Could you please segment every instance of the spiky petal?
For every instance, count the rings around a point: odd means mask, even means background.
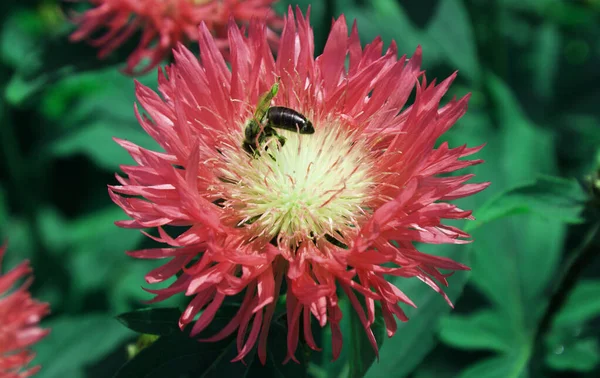
[[[22,378],[29,377],[39,371],[39,366],[28,368],[29,364],[34,357],[34,353],[29,350],[30,346],[34,344],[48,334],[48,330],[41,329],[38,325],[40,319],[49,313],[49,304],[34,301],[28,292],[28,288],[32,281],[30,264],[25,261],[3,275],[0,274],[0,378]],[[24,284],[11,291],[20,279],[26,279]],[[0,266],[6,249],[4,245],[0,250]]]

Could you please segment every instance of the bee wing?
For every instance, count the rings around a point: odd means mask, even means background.
[[[258,102],[256,110],[254,116],[255,120],[260,123],[265,116],[270,106],[271,101],[275,96],[278,92],[279,86],[279,80],[273,84],[273,85],[269,91],[263,95],[261,97]]]

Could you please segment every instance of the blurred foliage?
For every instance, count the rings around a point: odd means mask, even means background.
[[[477,156],[487,163],[467,169],[480,181],[492,181],[492,186],[477,196],[457,201],[462,208],[475,209],[475,221],[464,224],[477,241],[467,246],[421,246],[428,252],[448,256],[472,266],[471,274],[460,272],[451,277],[448,293],[457,306],[452,313],[441,297],[421,282],[398,279],[393,282],[417,303],[406,311],[411,321],[399,324],[396,336],[388,340],[381,324],[374,326],[381,354],[376,358],[349,304],[342,301],[344,346],[340,360],[331,363],[330,329],[317,329],[323,353],[297,353],[305,363],[281,365],[285,351],[285,324],[274,323],[269,344],[270,361],[263,368],[252,355],[245,364],[229,364],[236,351],[230,338],[209,346],[190,339],[176,327],[182,297],[160,304],[165,309],[141,310],[149,295],[142,290],[144,275],[158,264],[129,258],[123,251],[154,245],[137,231],[120,229],[112,223],[126,216],[109,200],[106,190],[119,166],[132,160],[111,138],[120,137],[150,148],[156,144],[139,127],[133,114],[133,80],[118,73],[127,51],[127,45],[105,61],[96,60],[96,51],[85,44],[69,44],[67,37],[72,28],[65,17],[62,4],[55,0],[25,0],[0,4],[0,86],[1,92],[0,237],[9,239],[8,268],[28,257],[35,268],[34,296],[51,303],[53,314],[42,323],[53,330],[50,336],[38,344],[36,362],[44,366],[38,377],[171,377],[176,368],[183,376],[312,377],[600,377],[600,263],[589,251],[600,250],[598,209],[587,199],[594,192],[583,184],[586,177],[598,177],[600,142],[600,10],[599,0],[361,0],[279,1],[279,12],[296,3],[304,10],[310,3],[317,52],[322,51],[332,18],[345,14],[349,24],[356,19],[363,44],[379,35],[387,45],[394,39],[401,54],[411,55],[421,44],[428,77],[444,78],[457,69],[460,73],[449,95],[472,93],[469,112],[442,138],[453,146],[487,144]],[[584,279],[572,281],[573,293],[559,300],[580,255],[592,256],[578,271]],[[137,341],[136,332],[162,336],[138,349],[134,359],[128,361],[127,349]],[[156,88],[156,73],[137,79]]]

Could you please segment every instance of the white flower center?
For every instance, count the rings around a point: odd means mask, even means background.
[[[274,140],[263,145],[268,148],[258,156],[252,157],[242,151],[228,156],[230,160],[224,173],[225,184],[222,188],[225,195],[224,208],[230,209],[231,219],[238,226],[248,227],[253,238],[277,239],[278,245],[297,246],[301,241],[316,238],[336,239],[342,242],[352,229],[356,230],[356,226],[364,215],[371,196],[374,180],[366,147],[364,141],[356,140],[339,125],[334,123],[315,125],[316,133],[305,135],[278,129],[278,133],[286,138],[284,146],[279,147]]]

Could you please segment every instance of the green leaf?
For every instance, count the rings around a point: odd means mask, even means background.
[[[520,354],[507,355],[485,359],[474,364],[460,374],[459,378],[514,378],[527,377],[527,373],[525,369],[528,356],[524,351]]]
[[[115,142],[113,138],[125,139],[148,149],[161,150],[157,143],[143,130],[136,119],[134,112],[135,95],[133,79],[112,71],[106,71],[93,74],[79,75],[62,81],[44,96],[44,113],[60,120],[60,133],[44,152],[52,156],[67,157],[77,154],[83,154],[87,156],[99,166],[110,171],[117,171],[120,164],[132,164],[133,160],[125,150]],[[156,80],[154,76],[148,75],[139,79],[142,83]]]
[[[276,321],[272,323],[270,330],[267,347],[267,362],[264,366],[258,361],[254,361],[246,376],[248,378],[263,378],[267,377],[280,378],[308,378],[308,361],[311,351],[305,343],[300,342],[298,350],[296,354],[299,364],[293,362],[283,363],[287,355],[287,327]]]
[[[592,114],[587,114],[583,111],[576,109],[573,111],[569,111],[558,113],[557,117],[553,118],[553,126],[558,130],[561,142],[558,146],[560,150],[559,157],[569,163],[565,169],[567,174],[576,177],[583,177],[596,169],[600,163],[593,158],[600,153],[600,127],[598,127],[600,117]],[[600,90],[595,93],[586,95],[584,99],[576,101],[577,106],[589,107],[592,113],[600,97]],[[577,149],[572,147],[577,145]],[[589,104],[581,104],[587,102]]]
[[[318,378],[339,377],[347,377],[349,373],[350,363],[349,364],[351,345],[350,338],[352,334],[351,327],[351,316],[349,311],[354,311],[345,296],[340,296],[339,305],[343,315],[340,324],[343,340],[342,348],[338,359],[334,361],[332,350],[332,334],[329,324],[322,331],[321,336],[322,352],[319,365],[311,363],[310,370],[314,376]]]
[[[507,332],[511,332],[521,342],[527,342],[529,329],[534,327],[546,300],[544,292],[554,279],[564,239],[565,231],[564,225],[557,221],[521,216],[501,220],[477,230],[474,234],[476,241],[474,245],[475,254],[473,258],[471,282],[490,300],[498,314],[498,320],[502,319]]]
[[[560,25],[575,27],[580,27],[583,25],[594,25],[596,21],[594,12],[590,11],[587,7],[567,2],[554,1],[551,6],[544,8],[543,14],[547,19]]]
[[[377,357],[369,340],[366,334],[364,326],[361,322],[359,316],[353,308],[348,308],[349,315],[351,319],[351,339],[343,342],[348,342],[351,350],[349,362],[349,372],[348,376],[351,378],[359,378],[364,376]],[[380,306],[376,306],[376,318],[375,322],[371,327],[376,338],[377,344],[380,349],[384,340],[385,332],[385,325],[381,314],[379,310]]]
[[[49,80],[47,76],[44,75],[28,80],[19,75],[13,75],[5,89],[4,96],[6,102],[12,105],[17,105],[22,103],[46,86]]]
[[[525,0],[527,1],[519,0],[500,0],[500,4],[504,7],[518,10],[539,11],[540,12],[556,3],[556,0]]]
[[[544,302],[542,294],[554,277],[562,248],[565,226],[560,214],[550,219],[522,215],[518,217],[503,218],[476,229],[473,233],[475,254],[472,267],[473,271],[472,282],[507,318],[507,327],[514,327],[515,332],[525,332],[531,326]],[[495,118],[504,132],[488,142],[494,153],[488,156],[485,169],[496,173],[491,188],[499,194],[513,188],[515,182],[530,182],[531,178],[556,172],[553,162],[553,142],[552,135],[531,122],[524,114],[518,102],[504,82],[496,76],[489,74],[486,81],[495,109]],[[516,192],[521,199],[506,208],[513,212],[526,206],[523,202],[540,202],[530,198],[539,194],[559,204],[558,208],[564,208],[577,189],[573,182],[542,177],[538,185],[529,186]],[[490,212],[490,219],[496,219],[501,212]],[[576,209],[565,219],[574,220]],[[567,202],[561,197],[560,193],[567,194]],[[482,213],[487,205],[480,208]]]
[[[25,259],[32,259],[38,251],[35,250],[34,246],[35,244],[31,237],[32,233],[32,225],[22,218],[16,217],[7,217],[4,221],[5,223],[0,230],[0,245],[7,245],[8,248],[2,263],[2,269],[5,271],[19,264]]]
[[[481,73],[477,56],[476,43],[473,30],[463,1],[459,0],[443,0],[438,3],[437,9],[432,19],[427,26],[426,33],[436,44],[437,49],[444,52],[451,65],[460,70],[460,74],[476,82],[480,81]]]
[[[594,25],[595,20],[594,16],[598,13],[594,11],[594,7],[598,8],[597,2],[593,1],[583,2],[565,2],[554,0],[534,0],[530,1],[514,0],[502,0],[501,3],[504,8],[521,12],[530,12],[538,17],[542,17],[547,21],[562,26],[581,28],[585,26]]]
[[[437,329],[437,321],[451,309],[441,296],[419,280],[402,278],[398,277],[391,280],[397,287],[408,295],[418,307],[404,309],[410,320],[406,322],[399,322],[396,334],[391,338],[386,340],[381,348],[379,361],[373,364],[366,374],[366,378],[375,378],[388,376],[399,377],[407,376],[421,361],[435,345],[434,335]],[[434,254],[449,257],[462,263],[468,264],[467,258],[469,247],[465,246],[445,245],[432,248]],[[449,288],[445,290],[449,297],[454,301],[459,297],[468,278],[468,272],[456,272],[449,280]]]
[[[40,91],[67,77],[83,72],[103,70],[108,67],[113,68],[117,65],[123,64],[130,52],[138,42],[137,38],[131,38],[120,48],[105,59],[98,59],[98,49],[85,42],[73,43],[69,41],[69,35],[72,31],[72,26],[66,23],[60,23],[61,28],[53,31],[44,33],[42,38],[38,38],[35,42],[35,48],[28,49],[25,55],[21,56],[22,61],[15,72],[5,95],[11,105],[20,106],[27,102],[31,102]],[[14,60],[10,55],[7,59]],[[15,44],[11,41],[10,46]]]
[[[22,65],[27,64],[27,59],[30,51],[36,48],[36,44],[40,38],[42,25],[41,20],[36,13],[28,9],[13,9],[3,23],[0,32],[0,57],[3,63],[13,68],[17,68]]]
[[[554,86],[559,69],[559,62],[561,43],[562,38],[557,25],[547,22],[535,31],[532,55],[532,59],[529,71],[533,76],[532,78],[534,90],[541,98],[547,101],[554,97]]]
[[[145,283],[144,275],[158,266],[156,261],[146,261],[132,258],[125,253],[138,247],[145,236],[137,230],[125,229],[115,226],[114,221],[127,218],[120,208],[114,205],[105,208],[71,220],[66,219],[53,208],[41,208],[38,214],[38,223],[46,246],[54,258],[61,260],[70,273],[73,286],[73,297],[69,298],[71,306],[82,306],[84,297],[100,290],[110,297],[110,310],[116,313],[130,311],[133,304],[145,299],[149,299],[149,294],[141,289]],[[174,306],[178,305],[175,298],[171,298],[162,305]]]
[[[532,338],[547,301],[547,290],[557,274],[566,230],[565,223],[579,221],[581,190],[574,181],[553,178],[557,169],[553,162],[554,141],[552,134],[536,125],[528,119],[508,86],[497,77],[489,74],[486,83],[494,111],[494,117],[500,132],[490,137],[484,151],[486,163],[481,166],[490,173],[494,197],[476,211],[476,216],[482,227],[473,226],[474,232],[472,275],[471,283],[492,303],[492,308],[483,313],[477,313],[466,318],[456,318],[454,314],[443,325],[441,332],[443,341],[453,346],[497,350],[500,355],[479,362],[464,371],[461,377],[520,377],[528,374]],[[485,315],[484,324],[477,324],[477,319]],[[514,187],[516,182],[527,182],[524,186]],[[458,334],[461,324],[465,329],[464,335]],[[539,179],[532,182],[532,178],[541,175]]]
[[[140,333],[165,336],[179,331],[178,321],[181,315],[181,311],[176,308],[146,308],[122,314],[116,317],[120,322],[128,328],[136,332]]]
[[[573,291],[557,316],[553,324],[558,327],[567,326],[580,325],[598,316],[600,312],[600,280],[590,280],[580,282]]]
[[[498,181],[506,187],[510,187],[517,183],[530,181],[534,177],[541,174],[546,175],[554,175],[557,170],[553,154],[554,148],[554,136],[552,132],[540,127],[530,120],[523,111],[521,105],[509,86],[501,78],[487,71],[484,82],[487,87],[494,110],[494,115],[499,127],[502,131],[497,140],[488,140],[489,145],[497,144],[501,149],[495,157],[494,166],[488,165],[486,169],[496,169],[496,185]]]
[[[81,128],[82,121],[85,121],[88,114],[78,115],[78,108],[84,106],[81,104],[89,102],[90,94],[99,95],[107,90],[107,83],[113,83],[116,81],[101,74],[82,74],[67,78],[56,83],[47,89],[41,99],[40,106],[40,111],[44,117],[57,123],[59,128],[67,129],[70,127],[74,129]],[[131,85],[122,89],[123,92],[132,91]],[[94,100],[101,106],[102,101]],[[133,95],[131,99],[133,102]]]
[[[571,344],[559,345],[552,351],[546,355],[545,361],[550,368],[557,370],[568,370],[582,372],[591,372],[600,362],[600,348],[598,344],[598,340],[594,338],[586,338],[588,339],[578,340]]]
[[[167,287],[175,281],[175,276],[159,284],[154,284],[149,286],[145,279],[147,273],[161,265],[155,261],[135,259],[127,256],[123,253],[118,257],[113,265],[118,265],[114,270],[114,279],[112,279],[107,289],[107,295],[111,300],[110,306],[112,311],[119,313],[132,310],[132,304],[136,304],[153,298],[153,296],[141,288],[148,287],[155,289],[159,289]],[[187,297],[176,295],[172,297],[160,302],[161,306],[172,307],[186,306],[188,300]],[[123,257],[123,260],[117,260]]]
[[[473,81],[479,81],[481,74],[476,49],[474,34],[465,8],[460,0],[443,0],[439,2],[429,23],[422,29],[416,26],[399,3],[394,0],[375,0],[367,2],[363,5],[351,4],[343,6],[338,0],[337,11],[346,15],[347,20],[350,24],[356,19],[358,23],[358,28],[363,45],[369,43],[379,35],[387,45],[393,40],[397,43],[400,55],[406,54],[411,55],[418,45],[422,45],[425,58],[424,63],[428,68],[438,63],[449,62],[454,67],[460,70],[462,76],[466,77]],[[394,27],[382,28],[381,25],[394,25]]]
[[[117,206],[111,203],[109,206],[90,213],[70,221],[67,227],[69,232],[71,242],[75,243],[80,246],[93,246],[98,250],[106,252],[114,250],[125,251],[135,247],[143,236],[139,231],[121,228],[115,225],[115,221],[127,218],[124,212]]]
[[[139,145],[152,145],[154,141],[141,128],[135,129],[126,125],[110,124],[100,121],[86,126],[55,142],[52,149],[53,154],[58,157],[69,156],[78,153],[84,154],[101,167],[111,171],[118,170],[120,164],[132,164],[133,160],[127,152],[113,140],[114,136],[130,141]]]
[[[407,54],[412,55],[418,45],[425,44],[421,31],[414,25],[402,7],[395,0],[374,0],[369,2],[369,6],[360,6],[356,5],[346,7],[343,11],[349,24],[356,20],[361,41],[363,46],[380,35],[385,44],[389,44],[392,40],[396,41],[400,55]],[[440,58],[440,52],[436,49],[424,48],[428,63],[432,64]],[[382,28],[381,25],[394,25],[394,28]],[[342,12],[342,8],[338,8],[338,12]]]
[[[237,351],[235,337],[230,337],[222,341],[209,343],[201,342],[189,337],[190,326],[183,332],[176,332],[167,336],[162,336],[154,343],[141,351],[118,371],[114,378],[131,377],[141,378],[184,377],[194,376],[199,378],[218,377],[255,377],[302,378],[306,377],[306,362],[304,354],[298,352],[300,365],[290,363],[286,365],[282,365],[287,350],[285,327],[275,322],[271,326],[267,345],[268,353],[268,358],[265,366],[261,365],[253,351],[245,359],[246,363],[230,361],[237,356]],[[215,331],[225,325],[229,318],[218,315],[208,328]]]
[[[43,365],[39,377],[48,378],[85,378],[85,369],[111,352],[117,350],[124,341],[134,336],[134,333],[126,329],[113,318],[105,315],[88,313],[84,316],[78,317],[62,316],[54,320],[43,322],[43,326],[51,329],[51,333],[33,347],[37,354],[34,363]],[[121,353],[125,355],[125,347]]]
[[[211,343],[202,343],[190,337],[187,333],[180,332],[169,336],[163,336],[146,348],[142,350],[132,359],[125,364],[116,374],[113,378],[145,378],[180,377],[191,376],[200,378],[205,377],[244,377],[249,367],[240,362],[234,363],[229,362],[236,357],[235,342],[230,339],[221,342]]]
[[[468,365],[467,361],[472,363],[471,359],[462,355],[440,343],[436,347],[409,376],[411,378],[456,378],[466,365]]]
[[[547,349],[545,360],[548,366],[556,370],[571,370],[583,372],[588,372],[594,369],[600,361],[600,350],[597,338],[589,335],[594,335],[593,326],[585,323],[596,319],[600,310],[600,301],[598,297],[600,290],[600,281],[596,280],[581,281],[575,288],[554,320],[550,331],[545,338]]]
[[[6,201],[6,195],[3,186],[0,186],[0,229],[4,229],[8,220],[9,213],[8,212],[8,207]],[[3,236],[5,235],[0,234],[0,238],[3,240],[7,238]]]
[[[467,224],[467,231],[472,230],[482,225],[510,215],[532,213],[549,219],[558,220],[567,223],[579,223],[583,221],[580,215],[586,199],[586,195],[581,186],[576,180],[547,176],[540,176],[532,182],[508,190],[492,199],[475,211],[476,220]]]
[[[519,277],[520,285],[520,295],[523,301],[524,316],[527,327],[537,327],[536,319],[540,316],[540,311],[548,298],[548,289],[553,288],[561,267],[560,262],[567,232],[567,226],[559,220],[548,220],[522,216],[514,219],[512,232],[515,237],[514,252],[515,264],[510,274],[518,273],[514,276]]]
[[[60,250],[71,244],[73,237],[72,228],[67,220],[59,213],[58,209],[51,207],[45,207],[38,210],[37,217],[37,224],[43,236],[45,244],[52,253],[60,253]]]
[[[505,328],[503,323],[496,312],[488,310],[484,310],[468,315],[453,315],[449,317],[442,318],[440,325],[441,330],[440,335],[441,340],[447,344],[462,349],[481,349],[507,353],[511,351],[514,345],[514,339],[510,332]]]
[[[339,305],[343,315],[340,324],[343,337],[343,343],[341,353],[338,359],[333,362],[332,345],[332,334],[329,326],[322,330],[321,335],[323,353],[320,355],[321,365],[312,365],[310,368],[314,376],[319,377],[362,377],[377,358],[358,315],[346,295],[340,295]],[[385,326],[380,313],[380,305],[376,302],[376,318],[372,328],[380,352],[385,337]],[[357,296],[363,307],[364,309],[364,302]]]

